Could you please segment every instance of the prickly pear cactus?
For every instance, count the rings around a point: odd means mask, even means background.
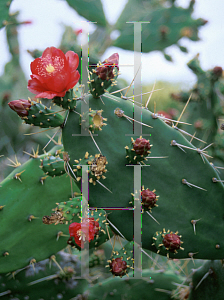
[[[185,116],[187,121],[193,125],[188,131],[193,135],[195,131],[197,137],[206,140],[207,144],[213,143],[209,149],[208,148],[210,155],[223,161],[224,160],[223,145],[223,134],[219,127],[221,126],[220,120],[223,119],[224,113],[222,94],[223,84],[222,75],[223,77],[223,71],[221,67],[216,66],[212,70],[204,71],[200,65],[199,57],[198,55],[188,62],[188,67],[192,70],[197,77],[197,82],[191,91],[183,91],[177,94],[172,94],[172,97],[178,101],[187,102],[190,96],[189,106]],[[202,147],[202,142],[194,140],[194,144],[198,147]],[[186,130],[186,125],[182,128]]]

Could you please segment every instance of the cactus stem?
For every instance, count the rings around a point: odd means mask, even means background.
[[[9,158],[7,158],[11,163],[12,161],[12,165],[8,164],[8,166],[11,166],[15,168],[19,167],[21,164],[22,163],[19,163],[16,156],[15,157],[15,162]]]
[[[196,224],[200,219],[201,221],[201,218],[197,220],[191,220],[191,224],[193,225],[194,233],[196,236]]]
[[[182,179],[182,183],[188,185],[190,188],[192,186],[202,190],[207,191],[207,190],[197,186],[188,182],[186,179]]]

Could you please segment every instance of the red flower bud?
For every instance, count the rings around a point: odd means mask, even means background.
[[[31,106],[31,102],[28,100],[22,99],[18,99],[20,100],[14,100],[8,103],[9,107],[13,110],[21,117],[29,116],[28,115],[28,110]]]
[[[96,68],[96,73],[102,80],[106,80],[113,79],[114,77],[113,71],[114,67],[117,67],[117,70],[119,70],[118,63],[119,65],[119,57],[118,53],[115,53],[108,58],[103,61],[102,65]]]

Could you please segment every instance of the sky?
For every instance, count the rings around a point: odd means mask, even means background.
[[[200,28],[199,35],[201,41],[197,42],[190,41],[185,38],[181,39],[181,44],[189,49],[188,55],[183,53],[175,46],[168,47],[166,52],[174,58],[174,62],[167,62],[161,53],[157,51],[141,55],[142,65],[142,83],[144,84],[162,80],[173,82],[182,82],[187,88],[193,85],[196,81],[196,77],[188,68],[186,65],[198,52],[202,68],[206,69],[210,69],[218,65],[224,68],[224,57],[223,53],[224,45],[224,27],[223,22],[224,0],[196,0],[193,18],[202,18],[208,20],[208,24]],[[21,21],[32,20],[33,24],[19,27],[19,37],[21,56],[21,64],[28,80],[30,73],[30,64],[33,59],[27,52],[27,49],[31,50],[38,49],[43,50],[50,46],[58,47],[63,33],[63,24],[78,29],[83,26],[85,18],[79,17],[74,10],[70,8],[65,0],[13,0],[11,5],[10,12],[20,11],[19,20]],[[115,23],[128,0],[102,0],[104,10],[106,17],[111,24]],[[133,63],[134,59],[133,52],[111,47],[103,55],[102,60],[108,57],[115,52],[119,53],[121,64],[128,64]],[[0,76],[3,72],[3,68],[6,62],[10,60],[10,56],[7,48],[5,34],[5,28],[0,31]],[[121,67],[121,76],[129,82],[133,79],[134,71],[130,71],[130,67]],[[180,0],[176,2],[185,8],[188,4],[189,0]],[[94,30],[94,26],[89,29]]]

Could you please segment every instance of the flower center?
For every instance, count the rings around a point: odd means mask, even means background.
[[[55,69],[54,66],[53,67],[50,63],[48,66],[47,64],[46,70],[49,74],[50,73],[54,72]]]
[[[81,240],[85,241],[86,239],[86,235],[81,229],[77,231],[77,235],[79,236],[79,240]]]

